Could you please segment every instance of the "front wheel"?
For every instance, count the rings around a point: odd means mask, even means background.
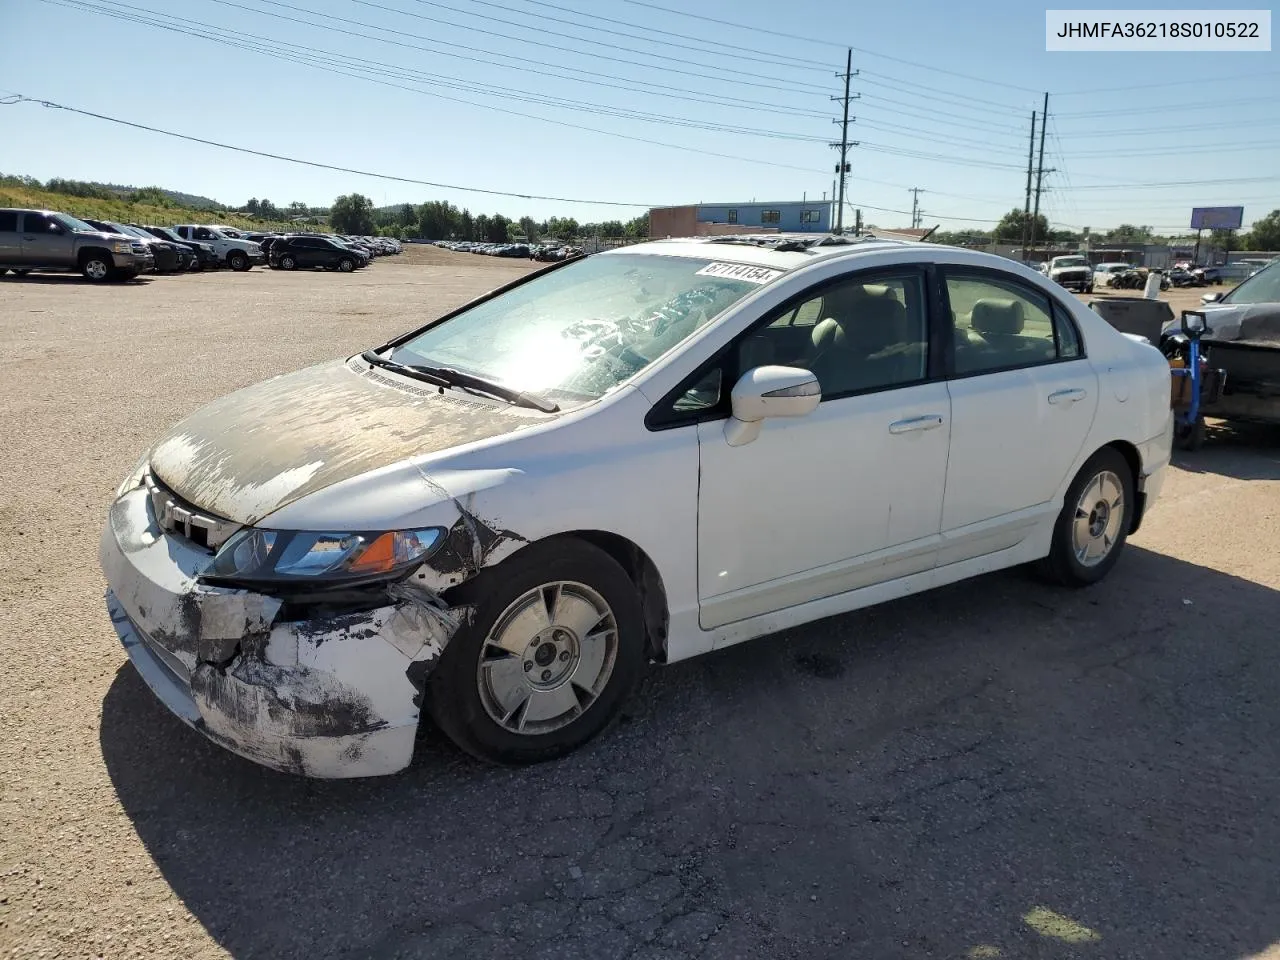
[[[355,262],[350,258],[343,258],[339,263],[339,271],[350,273],[355,269]]]
[[[228,257],[228,264],[233,271],[242,272],[249,270],[251,265],[248,257],[245,253],[238,251],[233,251]]]
[[[1086,586],[1102,580],[1117,562],[1132,524],[1135,482],[1129,464],[1117,450],[1109,447],[1099,451],[1082,467],[1066,493],[1062,510],[1055,525],[1050,553],[1040,564],[1040,572],[1050,581],[1072,587]]]
[[[461,748],[481,759],[496,763],[517,764],[544,761],[564,755],[595,737],[617,716],[644,663],[644,628],[639,594],[629,576],[611,556],[594,546],[575,539],[562,538],[524,548],[504,564],[478,577],[474,615],[449,642],[431,678],[428,693],[430,712],[440,728]]]
[[[81,271],[84,277],[92,282],[99,283],[105,282],[113,277],[114,270],[113,265],[104,258],[96,255],[90,255],[84,259],[81,265]]]

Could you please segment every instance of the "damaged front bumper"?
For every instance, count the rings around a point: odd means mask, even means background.
[[[430,592],[405,583],[386,588],[385,604],[354,612],[317,614],[309,619],[295,619],[281,599],[254,592],[208,586],[198,581],[212,554],[180,536],[165,533],[156,522],[146,490],[128,492],[112,505],[100,545],[100,561],[108,582],[107,605],[114,626],[139,675],[171,712],[213,741],[242,756],[278,770],[324,778],[371,776],[396,772],[411,762],[424,681],[459,622]]]

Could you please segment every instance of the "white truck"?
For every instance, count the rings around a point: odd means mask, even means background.
[[[1053,257],[1049,262],[1046,272],[1049,278],[1054,282],[1065,288],[1084,293],[1093,293],[1094,275],[1092,267],[1087,257],[1080,255]]]
[[[247,271],[255,264],[265,264],[267,259],[259,244],[239,237],[237,231],[230,231],[238,235],[234,236],[217,226],[199,225],[175,225],[172,229],[184,240],[211,244],[218,256],[227,266],[236,271]]]

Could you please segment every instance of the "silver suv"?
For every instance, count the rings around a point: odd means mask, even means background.
[[[0,208],[0,275],[11,269],[18,275],[24,275],[32,270],[79,271],[92,282],[129,279],[154,267],[154,257],[140,239],[101,231],[84,222],[63,213],[45,210]]]

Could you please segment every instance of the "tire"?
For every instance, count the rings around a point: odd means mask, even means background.
[[[475,601],[474,616],[452,637],[427,685],[428,708],[437,725],[463,750],[482,760],[500,764],[536,763],[560,757],[593,739],[615,719],[646,662],[643,617],[638,591],[626,572],[611,556],[593,545],[568,537],[529,546],[463,588]],[[519,652],[495,657],[499,638]],[[534,633],[539,604],[545,628]],[[529,717],[532,709],[544,716]]]
[[[8,268],[6,268],[0,267],[0,277],[1,277],[5,276],[8,272]]]
[[[1094,290],[1094,284],[1090,284],[1084,288],[1084,293],[1089,294],[1093,294]]]
[[[233,271],[240,272],[248,271],[251,267],[251,263],[247,255],[241,251],[233,251],[228,254],[227,261],[228,265]]]
[[[115,269],[112,263],[103,256],[95,254],[88,254],[81,261],[80,268],[83,276],[90,281],[96,283],[103,283],[115,278]]]
[[[295,270],[297,265],[294,257],[287,255],[280,258],[279,263],[281,269],[288,270]]]
[[[1175,424],[1174,441],[1178,448],[1193,452],[1202,448],[1205,441],[1206,427],[1204,417],[1200,416],[1192,425]]]
[[[354,261],[350,258],[345,257],[339,262],[338,267],[341,272],[349,273],[354,271],[355,267]]]
[[[1127,460],[1114,448],[1104,447],[1085,463],[1066,492],[1063,507],[1055,524],[1050,552],[1040,563],[1038,569],[1042,576],[1051,582],[1072,587],[1084,587],[1102,580],[1116,563],[1123,550],[1132,522],[1135,498],[1133,477]],[[1113,502],[1117,486],[1120,494],[1120,504]]]

